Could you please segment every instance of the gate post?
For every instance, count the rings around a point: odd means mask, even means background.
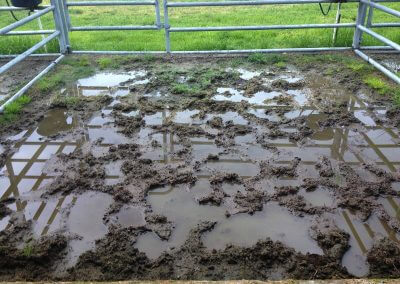
[[[165,36],[166,52],[169,53],[171,52],[170,41],[170,33],[169,29],[170,29],[168,13],[168,0],[164,0],[163,2],[164,10],[164,22]]]
[[[64,54],[69,53],[70,44],[69,39],[68,30],[67,19],[65,14],[63,0],[51,0],[51,5],[54,6],[53,14],[56,30],[60,32],[59,39],[60,53]]]
[[[156,25],[158,29],[161,29],[161,22],[160,11],[159,0],[155,0],[155,5],[156,21]]]
[[[357,27],[360,25],[364,25],[365,23],[367,9],[367,5],[364,3],[360,1],[359,4],[357,17],[356,22],[356,26],[353,39],[353,45],[352,45],[354,49],[359,49],[362,39],[362,31]]]

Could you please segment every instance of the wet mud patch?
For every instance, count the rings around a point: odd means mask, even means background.
[[[205,58],[190,60],[181,58],[144,63],[132,60],[119,71],[100,72],[56,92],[38,109],[27,109],[20,122],[3,130],[0,152],[0,252],[4,258],[0,269],[2,280],[61,280],[192,279],[305,279],[363,277],[391,277],[391,267],[398,267],[400,187],[400,134],[396,123],[397,111],[383,98],[378,96],[354,76],[351,80],[348,69],[331,76],[321,76],[320,71],[305,64],[295,64],[279,69],[273,65]],[[328,62],[323,68],[340,68],[339,63]]]

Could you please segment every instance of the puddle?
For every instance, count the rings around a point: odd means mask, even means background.
[[[272,103],[265,102],[266,100],[270,100],[280,95],[281,93],[275,91],[271,92],[263,92],[263,91],[255,93],[252,97],[246,97],[244,96],[242,91],[240,91],[230,88],[218,88],[217,91],[220,94],[214,96],[213,99],[217,101],[225,101],[238,102],[245,101],[251,104],[260,105],[274,105],[273,101]],[[226,93],[230,93],[227,96]]]
[[[129,137],[122,133],[123,128],[114,126],[113,105],[131,100],[129,86],[137,84],[146,84],[151,77],[145,70],[122,73],[102,73],[77,81],[76,89],[79,96],[110,95],[115,99],[110,105],[95,113],[83,124],[76,114],[59,109],[50,110],[36,126],[9,137],[14,150],[0,170],[0,201],[14,196],[17,200],[7,205],[14,213],[34,222],[34,232],[37,237],[64,230],[74,237],[70,242],[67,258],[68,266],[73,266],[82,253],[95,247],[95,241],[105,236],[113,224],[122,228],[147,226],[146,215],[150,212],[163,215],[174,225],[170,239],[164,241],[153,230],[142,234],[133,245],[153,260],[163,253],[176,251],[187,239],[191,230],[204,221],[218,222],[212,230],[203,234],[202,239],[207,250],[222,250],[229,244],[247,247],[267,238],[278,241],[304,254],[323,254],[322,250],[310,236],[309,229],[315,217],[306,214],[302,217],[276,202],[263,202],[263,208],[251,215],[235,203],[236,194],[249,195],[248,188],[270,195],[274,194],[276,186],[297,186],[302,184],[305,178],[320,178],[316,165],[323,156],[335,164],[343,162],[356,169],[366,162],[371,162],[390,173],[400,169],[399,131],[395,128],[377,123],[376,116],[384,114],[384,109],[372,110],[365,107],[370,104],[364,96],[348,95],[342,89],[328,88],[320,102],[314,98],[320,83],[316,77],[304,88],[284,91],[258,92],[247,98],[239,88],[218,88],[212,99],[216,101],[246,102],[253,104],[248,113],[276,124],[283,135],[273,138],[258,138],[272,130],[254,121],[254,117],[236,109],[217,113],[211,110],[168,108],[156,110],[148,114],[139,109],[121,114],[127,117],[142,117],[145,124]],[[61,173],[47,172],[46,168],[55,156],[61,153],[68,154],[85,145],[91,144],[89,151],[97,158],[106,157],[111,145],[136,143],[140,149],[140,159],[149,159],[161,167],[189,169],[196,179],[196,183],[152,188],[146,197],[146,205],[142,200],[121,205],[120,209],[104,218],[114,200],[110,194],[90,191],[79,194],[74,193],[42,199],[40,195],[42,188]],[[366,262],[366,254],[378,236],[388,236],[398,243],[400,236],[374,214],[364,223],[348,210],[336,210],[338,200],[330,189],[320,186],[314,191],[299,190],[296,195],[312,206],[334,208],[333,213],[323,213],[350,235],[350,248],[341,261],[351,274],[361,277],[367,275],[369,268]],[[347,108],[359,121],[356,128],[336,125],[324,128],[320,124],[332,117],[319,107],[337,101],[336,97],[343,95],[340,99],[348,103]],[[124,156],[120,159],[104,162],[104,184],[112,186],[124,182],[122,167],[124,160],[136,161],[137,157]],[[261,164],[267,160],[274,167],[289,167],[296,157],[302,158],[295,175],[268,175],[272,170],[260,177]],[[200,129],[198,134],[184,138],[168,131],[157,131],[157,126],[175,125]],[[390,216],[399,219],[400,199],[392,197],[380,197],[379,201]],[[289,135],[298,133],[297,125],[289,124],[289,120],[302,117],[313,133],[300,140],[291,139]],[[211,194],[215,188],[226,194],[219,206],[211,203],[200,204],[199,200]],[[236,174],[241,182],[225,182],[212,186],[210,181],[217,173]],[[304,79],[296,69],[278,77],[292,84]],[[252,71],[237,69],[244,81],[263,75],[261,70]],[[147,94],[143,98],[172,99],[164,90],[155,90]],[[371,172],[356,170],[362,180],[372,182]],[[9,227],[10,215],[0,219],[0,231]],[[251,127],[249,131],[229,133],[230,122],[240,129]],[[222,127],[214,127],[206,122],[216,118],[221,118]],[[291,101],[290,105],[279,103],[279,96],[288,96]],[[337,173],[331,179],[341,186],[345,183]],[[80,130],[75,136],[57,134]],[[400,183],[393,183],[393,189],[400,191]],[[177,82],[187,82],[185,76],[180,76]],[[0,145],[0,154],[5,150],[5,145]],[[269,75],[266,82],[272,81]],[[253,181],[252,187],[246,188]]]
[[[140,207],[132,206],[123,206],[118,213],[114,215],[110,218],[112,223],[117,224],[123,227],[137,227],[144,226],[146,223],[144,215],[144,209]]]
[[[76,235],[76,238],[70,243],[71,249],[68,257],[68,266],[71,266],[75,264],[79,256],[84,252],[93,248],[95,240],[102,238],[108,231],[107,227],[103,222],[103,217],[112,202],[112,197],[107,194],[88,192],[90,193],[85,193],[73,199],[70,213],[66,221],[66,227],[69,232]]]
[[[210,232],[205,234],[203,239],[205,246],[209,249],[223,249],[229,244],[248,247],[255,244],[259,240],[263,240],[268,237],[275,241],[280,241],[286,245],[295,249],[303,253],[311,253],[322,254],[322,250],[318,246],[310,237],[308,231],[311,219],[296,217],[275,203],[269,203],[264,206],[263,211],[254,213],[254,215],[242,214],[235,215],[217,224],[215,228]]]
[[[235,69],[229,68],[225,71],[230,72],[235,71],[239,73],[240,73],[240,78],[244,80],[249,80],[254,78],[260,76],[261,72],[256,71],[252,71],[241,68]]]
[[[139,250],[144,252],[151,258],[156,258],[162,254],[162,252],[177,248],[183,244],[187,238],[190,230],[194,228],[199,223],[203,221],[217,221],[226,218],[224,209],[219,207],[204,205],[199,205],[192,194],[186,189],[182,187],[167,187],[154,190],[149,193],[148,202],[155,213],[161,214],[165,216],[174,223],[175,227],[170,239],[166,241],[161,240],[158,236],[153,233],[148,233],[139,237],[135,245]]]
[[[129,86],[147,84],[150,80],[143,78],[147,75],[147,71],[140,70],[138,71],[134,71],[123,73],[98,73],[91,77],[78,80],[77,87],[78,95],[89,96],[95,96],[103,94],[107,94],[113,96],[111,97],[125,96],[129,94]]]

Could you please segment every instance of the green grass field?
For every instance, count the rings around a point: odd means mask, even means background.
[[[330,14],[326,17],[322,15],[317,4],[305,5],[274,5],[250,7],[246,6],[228,7],[174,8],[169,10],[171,27],[250,25],[290,24],[321,23],[334,23],[336,8],[335,3]],[[253,31],[218,32],[176,33],[171,33],[171,44],[172,50],[212,50],[282,48],[289,47],[326,47],[333,46],[332,39],[332,29],[311,29],[307,30]],[[71,45],[73,50],[114,50],[161,51],[165,50],[164,31],[118,31],[96,32],[70,32]],[[108,25],[150,25],[155,23],[154,6],[122,6],[120,7],[71,7],[69,12],[73,26]],[[12,36],[2,36],[0,40],[0,54],[12,54],[24,51],[40,40],[40,36],[24,36],[20,37]],[[357,14],[357,3],[344,3],[342,7],[342,23],[354,22]],[[353,34],[353,28],[339,29],[338,38],[335,46],[351,46]],[[375,31],[400,44],[400,33],[398,28],[384,28]],[[375,10],[374,17],[374,22],[395,22],[399,20],[394,17]],[[14,21],[9,12],[0,12],[0,27],[6,26]],[[52,14],[42,17],[43,29],[53,29]],[[363,41],[363,45],[382,45],[366,34]],[[47,45],[47,52],[55,52],[58,48],[58,42],[54,41]],[[24,29],[38,29],[38,23],[36,20],[22,27]],[[400,3],[391,3],[387,5],[400,11]],[[17,17],[23,17],[27,12],[17,12]],[[5,6],[5,0],[0,0],[0,5]],[[44,0],[45,5],[49,0]]]

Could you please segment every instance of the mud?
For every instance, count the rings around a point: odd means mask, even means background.
[[[387,238],[383,238],[376,243],[368,253],[367,258],[368,262],[370,265],[370,272],[371,276],[376,277],[382,277],[382,275],[390,275],[391,278],[395,278],[399,277],[400,273],[398,269],[400,265],[400,250],[399,245]]]
[[[67,246],[67,240],[65,236],[57,235],[46,236],[38,240],[28,238],[30,231],[31,223],[15,224],[11,230],[0,232],[0,280],[5,281],[47,279],[52,278],[52,274],[55,268],[55,264],[61,260],[65,255],[65,250]],[[18,248],[19,241],[22,241],[23,246]]]
[[[400,135],[396,119],[398,113],[387,100],[366,87],[359,77],[338,63],[323,63],[320,69],[343,68],[331,77],[321,75],[321,71],[313,65],[293,62],[284,68],[266,65],[255,65],[243,60],[239,67],[228,58],[208,58],[192,59],[176,58],[147,62],[131,60],[119,71],[99,73],[41,98],[29,105],[16,123],[1,127],[2,145],[0,149],[0,280],[78,280],[175,279],[198,280],[245,279],[324,279],[358,277],[398,277],[400,225],[399,213],[400,191]]]

